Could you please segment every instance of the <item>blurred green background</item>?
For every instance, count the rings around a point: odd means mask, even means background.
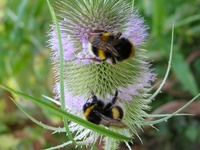
[[[152,62],[152,67],[158,75],[157,82],[163,79],[167,66],[171,41],[171,34],[173,22],[175,20],[174,45],[174,52],[171,73],[163,89],[163,93],[158,95],[156,99],[152,104],[152,113],[170,113],[177,109],[194,96],[200,92],[200,10],[200,0],[194,0],[190,1],[186,0],[166,1],[168,0],[135,0],[135,6],[144,17],[149,28],[149,37],[145,47],[148,51],[147,54]],[[14,89],[19,90],[42,99],[42,95],[53,97],[52,91],[54,82],[50,57],[50,49],[47,48],[48,32],[50,28],[51,19],[47,5],[45,0],[29,1],[31,0],[0,0],[0,84],[8,86]],[[10,96],[20,103],[32,116],[46,124],[58,126],[62,126],[61,119],[35,105],[29,101],[16,96],[0,89],[0,150],[15,149],[21,150],[26,149],[39,149],[46,148],[60,144],[68,140],[64,134],[55,134],[40,127],[28,119],[9,99]],[[175,150],[179,149],[186,150],[195,150],[200,149],[200,103],[198,100],[184,111],[186,112],[196,114],[195,116],[191,116],[175,117],[166,122],[161,123],[155,126],[159,129],[159,132],[152,128],[146,128],[140,134],[143,141],[143,145],[136,137],[132,146],[134,150]],[[74,149],[73,145],[64,149]],[[122,143],[121,148],[127,149]]]

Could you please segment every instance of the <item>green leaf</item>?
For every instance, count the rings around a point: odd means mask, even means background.
[[[190,16],[186,18],[185,18],[182,20],[176,22],[175,28],[178,27],[179,27],[190,24],[190,23],[200,20],[200,14],[195,14],[197,15]]]
[[[70,120],[87,128],[93,131],[97,132],[106,136],[108,136],[114,139],[122,141],[126,141],[128,142],[132,140],[132,138],[131,137],[127,137],[123,135],[119,134],[104,128],[104,127],[99,126],[87,121],[76,116],[68,113],[63,110],[60,109],[53,105],[43,101],[36,98],[23,93],[19,92],[7,87],[0,85],[0,88],[4,88],[3,89],[8,91],[12,93],[22,97],[26,99],[28,99],[37,104],[45,109],[47,109],[62,117],[64,117]]]
[[[173,55],[174,59],[172,61],[172,68],[176,76],[187,90],[188,91],[192,94],[195,95],[199,93],[198,90],[198,88],[194,78],[189,67],[189,66],[184,59],[183,54],[178,51],[174,51],[174,57]]]
[[[165,1],[157,0],[152,1],[153,3],[153,8],[154,6],[153,13],[153,34],[157,36],[157,37],[161,37],[161,36],[163,29],[165,21],[165,9],[162,9],[161,5],[165,5]]]
[[[62,46],[61,35],[56,15],[51,5],[50,4],[49,0],[47,0],[47,2],[52,18],[54,22],[57,33],[59,43],[59,47],[60,63],[59,67],[60,65],[60,77],[59,75],[60,83],[60,91],[61,105],[61,109],[63,110],[67,109],[64,107],[66,106],[65,103],[64,84],[64,80],[63,76],[64,77],[63,73],[64,67],[63,68],[64,63],[63,56],[63,51]],[[63,118],[63,121],[67,134],[69,138],[74,144],[79,145],[74,139],[72,136],[68,126],[68,120],[65,118]]]

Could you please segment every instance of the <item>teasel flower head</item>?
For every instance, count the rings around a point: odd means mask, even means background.
[[[65,93],[66,111],[78,116],[84,118],[83,106],[91,96],[91,89],[99,99],[103,100],[106,103],[110,102],[117,89],[118,95],[116,105],[119,105],[124,110],[124,116],[121,121],[128,126],[125,128],[116,128],[110,127],[107,129],[115,131],[126,136],[130,137],[134,134],[137,135],[137,130],[142,128],[144,120],[148,115],[146,111],[150,109],[149,105],[151,101],[149,92],[151,88],[151,84],[155,79],[155,75],[150,67],[149,61],[146,56],[146,51],[142,47],[145,43],[148,27],[144,23],[144,19],[141,18],[137,10],[133,10],[130,3],[126,0],[74,0],[72,1],[65,0],[61,1],[58,1],[53,5],[56,12],[61,33],[62,45],[64,57],[63,58],[65,63],[64,68],[64,85]],[[88,38],[93,31],[98,29],[106,31],[110,33],[114,33],[118,31],[122,31],[122,37],[129,39],[129,41],[133,43],[135,48],[135,53],[133,57],[127,61],[119,62],[114,66],[107,61],[97,63],[90,59],[84,59],[92,57],[88,49]],[[86,140],[88,144],[96,142],[98,138],[103,138],[105,149],[117,149],[119,142],[109,137],[102,136],[98,133],[94,132],[75,123],[71,122],[69,126],[71,132],[76,134],[75,140],[82,141]],[[54,92],[56,95],[55,99],[60,99],[59,72],[59,49],[57,33],[53,24],[50,33],[49,44],[52,50],[52,58],[56,81]],[[125,144],[130,148],[128,143]]]

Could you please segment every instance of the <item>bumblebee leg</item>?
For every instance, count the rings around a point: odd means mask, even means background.
[[[117,92],[116,90],[115,95],[112,100],[112,104],[115,104],[116,100],[117,102],[118,90]]]
[[[112,55],[111,58],[111,63],[114,65],[116,65],[116,61],[114,57]]]
[[[109,112],[110,109],[115,103],[117,101],[118,91],[117,92],[116,90],[115,95],[110,103],[107,104],[104,109],[105,115],[108,111]]]
[[[101,62],[103,61],[97,58],[83,58],[80,60],[86,59],[93,60],[91,61],[97,62]]]

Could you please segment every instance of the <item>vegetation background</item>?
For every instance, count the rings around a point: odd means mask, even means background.
[[[162,90],[164,92],[158,95],[156,99],[152,104],[152,111],[148,113],[170,113],[176,110],[193,97],[200,91],[200,9],[200,0],[192,0],[194,1],[182,0],[171,1],[163,0],[136,0],[134,4],[146,21],[145,23],[149,26],[149,37],[145,47],[148,51],[147,54],[152,62],[152,67],[158,75],[157,82],[163,79],[167,66],[171,40],[172,25],[175,20],[174,45],[174,52],[171,72],[166,84]],[[52,22],[46,1],[42,0],[33,1],[27,0],[0,0],[0,84],[29,94],[42,99],[42,94],[53,98],[53,87],[54,81],[50,57],[50,49],[47,48],[48,32],[50,28],[49,26]],[[62,126],[61,119],[46,110],[42,109],[29,101],[16,96],[0,89],[0,150],[10,150],[14,149],[21,150],[25,149],[34,150],[55,146],[67,141],[65,134],[52,134],[52,132],[44,129],[35,124],[26,117],[13,103],[8,97],[12,97],[35,118],[47,124],[57,126]],[[200,150],[200,101],[197,100],[184,111],[195,114],[195,116],[190,116],[174,117],[167,122],[160,123],[156,126],[159,131],[152,128],[145,127],[144,132],[140,132],[141,139],[143,140],[143,145],[136,137],[132,146],[134,150],[174,150],[178,149],[187,150]],[[64,149],[71,150],[76,148],[73,145]],[[121,143],[121,150],[127,148]]]

